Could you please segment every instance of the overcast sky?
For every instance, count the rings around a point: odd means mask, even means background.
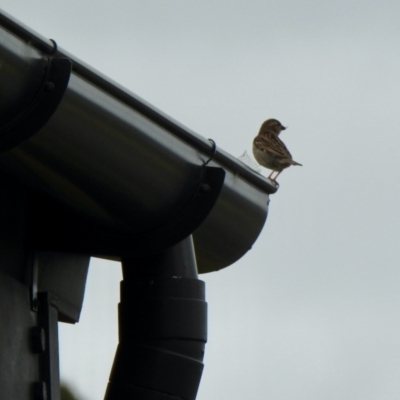
[[[400,200],[400,2],[396,0],[367,1],[355,0],[196,1],[182,0],[91,1],[85,0],[1,0],[3,9],[44,36],[55,39],[58,45],[102,72],[201,135],[215,140],[218,146],[236,156],[250,149],[252,139],[265,119],[273,117],[290,127],[280,135],[297,161],[305,166],[286,169],[279,178],[280,190],[271,197],[270,213],[263,231],[252,250],[232,267],[200,277],[206,281],[209,307],[209,341],[206,348],[205,368],[197,400],[322,400],[387,400],[400,398],[400,236],[399,232]],[[74,386],[84,400],[99,400],[103,397],[117,342],[116,313],[121,275],[119,263],[92,260],[81,322],[74,326],[60,325],[62,378]]]

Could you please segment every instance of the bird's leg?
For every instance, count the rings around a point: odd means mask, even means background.
[[[276,180],[278,176],[279,176],[282,171],[282,170],[278,172],[276,176],[272,179],[275,183],[277,183]]]
[[[270,174],[267,178],[267,179],[271,179],[273,182],[278,183],[276,180],[276,179],[282,171],[278,171],[280,172],[272,170]],[[276,172],[277,172],[276,176],[274,177],[271,176]]]

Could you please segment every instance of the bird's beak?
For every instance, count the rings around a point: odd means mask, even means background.
[[[282,130],[284,130],[288,128],[289,127],[286,127],[282,126]]]

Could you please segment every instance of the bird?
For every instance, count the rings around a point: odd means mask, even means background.
[[[270,174],[267,178],[276,183],[276,179],[282,171],[292,165],[301,166],[303,165],[295,161],[294,161],[291,154],[283,142],[279,137],[280,132],[286,129],[277,119],[267,119],[261,126],[258,134],[253,141],[253,154],[257,162],[262,166],[272,170]],[[276,176],[272,178],[273,172],[277,172]]]

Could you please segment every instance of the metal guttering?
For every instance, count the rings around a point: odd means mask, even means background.
[[[60,57],[65,57],[73,61],[73,71],[84,78],[126,104],[134,108],[150,119],[167,129],[182,140],[194,146],[206,155],[211,154],[212,147],[209,141],[165,114],[161,111],[136,95],[96,70],[92,67],[81,61],[62,49],[57,48],[56,54]],[[55,46],[53,41],[42,36],[23,24],[22,24],[0,9],[0,25],[25,41],[34,47],[49,54],[53,54]],[[214,160],[223,166],[231,170],[245,179],[266,193],[272,194],[278,190],[271,183],[261,176],[255,173],[245,165],[232,156],[218,147]]]
[[[130,231],[136,234],[146,230],[140,223],[147,220],[142,208],[150,189],[152,193],[160,192],[160,198],[164,197],[163,208],[156,204],[153,209],[147,209],[150,217],[154,215],[151,230],[168,223],[168,206],[173,203],[174,212],[193,198],[196,182],[202,179],[199,175],[200,168],[213,152],[213,146],[209,141],[186,128],[122,87],[62,50],[55,47],[55,43],[36,34],[4,13],[0,11],[0,35],[11,40],[19,39],[27,52],[34,52],[39,66],[45,57],[66,58],[72,61],[72,74],[65,94],[57,111],[39,133],[18,146],[0,155],[0,169],[35,184],[41,190],[47,185],[46,191],[69,207],[83,212],[114,231],[120,229],[124,236]],[[267,212],[268,195],[277,191],[276,187],[225,152],[217,148],[213,159],[208,166],[225,169],[225,180],[217,201],[207,218],[193,234],[200,273],[217,270],[233,263],[249,249],[256,239],[264,224]],[[89,252],[106,257],[120,257],[118,246],[103,250],[89,247]],[[141,191],[137,192],[130,190],[142,176]],[[158,161],[164,157],[169,160],[170,172],[163,170],[166,166]],[[95,118],[108,114],[101,126],[95,126]],[[130,161],[130,155],[141,158],[142,164]],[[51,175],[55,173],[65,181],[52,180]],[[107,161],[101,165],[95,161],[99,157]],[[160,174],[168,181],[168,186],[159,178]],[[104,200],[103,192],[112,193]],[[93,183],[100,171],[101,179]],[[90,135],[90,131],[97,132],[98,136]],[[88,118],[82,117],[83,109]],[[157,161],[152,153],[159,155]],[[80,109],[73,107],[80,103]],[[110,140],[116,140],[111,147]],[[69,189],[63,183],[71,184]],[[92,154],[85,153],[90,148]],[[138,169],[144,170],[140,176]],[[111,184],[107,188],[107,178]]]

